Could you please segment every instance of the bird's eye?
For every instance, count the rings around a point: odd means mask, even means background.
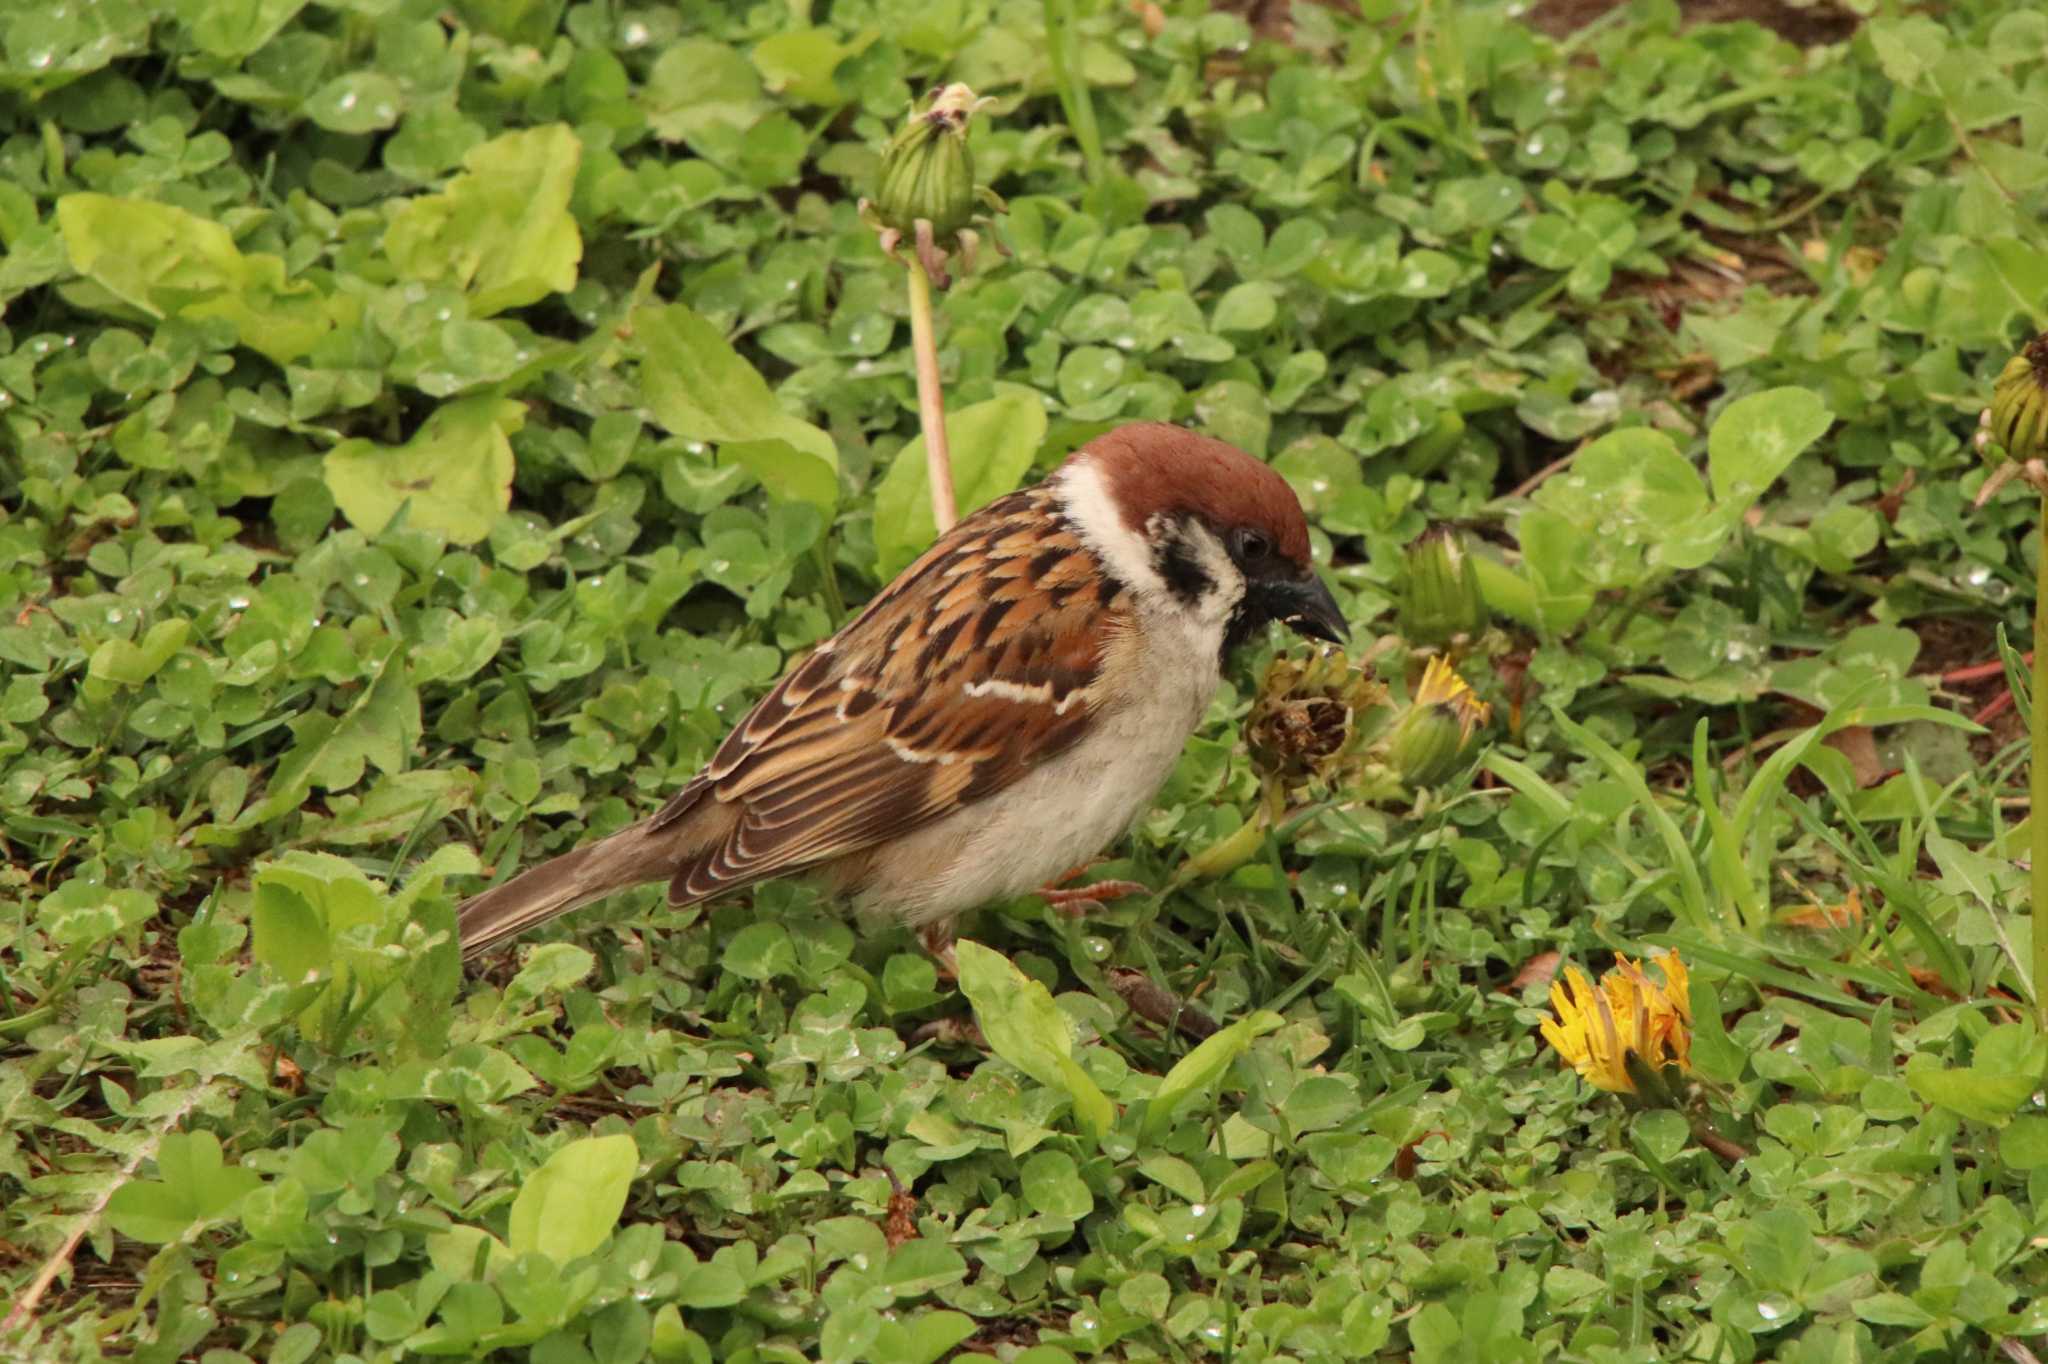
[[[1235,533],[1237,557],[1241,562],[1254,563],[1266,560],[1273,552],[1273,543],[1270,537],[1262,531],[1250,528],[1242,528]]]

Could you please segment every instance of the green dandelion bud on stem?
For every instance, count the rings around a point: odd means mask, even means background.
[[[1992,403],[1985,413],[1984,425],[1989,437],[2012,461],[2023,462],[2041,457],[2048,448],[2048,333],[2035,337],[2006,363],[1995,385]]]
[[[949,258],[957,253],[964,267],[971,270],[979,239],[969,224],[987,219],[976,207],[1002,212],[1003,203],[990,189],[976,184],[967,131],[973,115],[988,102],[964,84],[957,83],[938,89],[914,106],[907,122],[883,150],[874,199],[860,200],[861,219],[877,232],[882,250],[893,256],[906,237],[915,246],[907,265],[909,310],[919,403],[934,521],[942,533],[958,520],[939,375],[931,289],[950,287]]]
[[[990,102],[959,82],[936,90],[914,107],[908,119],[883,150],[873,198],[860,201],[863,219],[880,234],[883,249],[892,254],[906,238],[914,245],[916,261],[930,281],[942,289],[950,286],[949,259],[956,252],[969,270],[980,240],[972,225],[987,220],[983,210],[1000,213],[1005,205],[987,187],[977,184],[968,136],[972,116]]]
[[[1440,654],[1429,660],[1410,706],[1396,719],[1387,740],[1387,759],[1409,787],[1429,787],[1441,783],[1456,771],[1478,729],[1490,720],[1491,706],[1480,700]]]
[[[969,224],[975,210],[973,162],[966,135],[972,96],[965,85],[955,85],[935,96],[929,109],[914,114],[885,149],[873,201],[875,213],[882,223],[906,235],[915,234],[918,220],[929,221],[934,237],[947,238]]]
[[[1406,574],[1399,606],[1399,629],[1410,644],[1440,647],[1463,647],[1485,630],[1489,618],[1476,570],[1462,536],[1455,531],[1442,529],[1427,533],[1412,544],[1406,553]]]

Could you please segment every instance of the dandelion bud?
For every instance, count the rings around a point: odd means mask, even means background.
[[[1430,658],[1411,705],[1395,721],[1387,741],[1387,758],[1406,784],[1417,788],[1437,785],[1455,772],[1477,730],[1490,719],[1490,706],[1477,698],[1468,685],[1440,655]]]
[[[973,219],[978,203],[967,125],[982,103],[965,84],[955,83],[935,92],[896,135],[885,149],[872,203],[876,217],[885,226],[906,236],[915,235],[918,220],[930,222],[932,235],[944,246]]]
[[[1488,615],[1475,568],[1461,536],[1455,531],[1437,529],[1419,538],[1406,552],[1406,575],[1399,607],[1399,628],[1410,644],[1441,647],[1467,643],[1487,626]]]
[[[1995,385],[1993,398],[1980,423],[1990,443],[2003,450],[2004,456],[2021,463],[2048,455],[2048,332],[2034,338],[2007,362]],[[1986,456],[1999,458],[1986,449]]]

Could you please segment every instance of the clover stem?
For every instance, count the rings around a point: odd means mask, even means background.
[[[934,333],[930,281],[923,264],[913,252],[907,262],[911,330],[916,372],[921,427],[925,439],[928,476],[935,526],[942,534],[958,520]]]
[[[2043,1030],[2048,1032],[2048,492],[2042,493],[2040,513],[2041,541],[2037,549],[2037,572],[2030,733],[2030,798],[2032,934],[2032,983],[2036,1016]]]

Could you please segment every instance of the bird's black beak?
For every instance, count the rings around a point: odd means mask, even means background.
[[[1265,590],[1270,596],[1270,613],[1298,634],[1343,645],[1348,636],[1348,627],[1338,604],[1320,577],[1312,571],[1302,579],[1278,581],[1266,585]]]

